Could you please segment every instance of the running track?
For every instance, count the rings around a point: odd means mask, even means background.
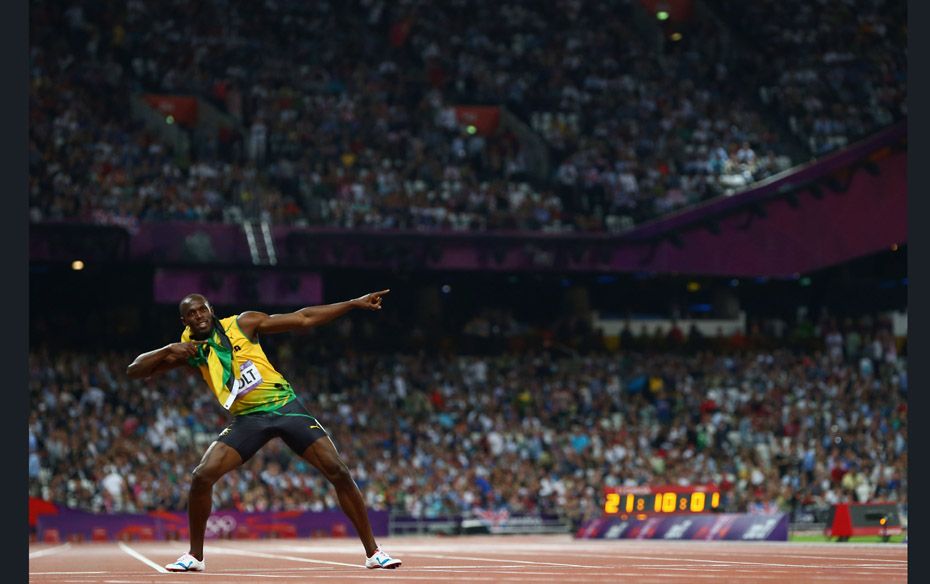
[[[448,582],[585,583],[619,582],[689,583],[754,582],[841,582],[845,584],[872,582],[891,583],[907,581],[907,544],[831,544],[573,540],[569,535],[543,536],[401,537],[381,540],[384,549],[405,562],[398,570],[368,570],[362,567],[363,555],[359,542],[347,539],[231,540],[209,542],[205,549],[207,573],[172,574],[164,572],[161,566],[174,560],[187,549],[183,542],[162,542],[35,544],[30,545],[30,583],[170,584],[291,581],[296,582],[354,582],[384,580],[400,583]]]

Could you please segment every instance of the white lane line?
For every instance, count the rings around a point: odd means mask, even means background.
[[[853,566],[818,564],[814,565],[798,564],[790,564],[763,562],[755,562],[724,560],[716,560],[689,558],[675,558],[681,562],[694,562],[702,565],[709,564],[715,564],[715,567],[722,567],[722,565],[735,566],[747,565],[752,566],[795,568],[834,569],[853,569],[859,566]],[[637,555],[627,555],[617,554],[612,557],[619,558],[624,558],[646,560],[667,561],[672,558]]]
[[[210,546],[210,550],[223,554],[243,556],[285,560],[309,563],[331,565],[344,566],[365,569],[364,565],[320,560],[316,560],[288,555],[274,554],[245,550],[237,548],[214,546]]]
[[[707,572],[731,572],[731,570],[724,568],[716,568],[694,567],[695,566],[687,567],[654,566],[635,566],[635,567],[646,570],[664,570],[689,571],[698,571],[702,573]]]
[[[854,568],[874,568],[884,570],[892,570],[901,571],[906,570],[909,568],[906,566],[897,565],[879,564],[863,563],[861,564],[850,564],[849,567]]]
[[[549,562],[527,561],[508,559],[503,559],[467,556],[455,555],[427,554],[423,553],[409,553],[406,555],[443,559],[453,559],[494,562],[511,563],[518,564],[541,565],[563,567],[583,568],[594,569],[602,568],[605,566],[597,566],[570,564]]]
[[[629,567],[636,568],[644,568],[650,570],[694,570],[709,571],[714,570],[730,572],[737,571],[748,571],[746,570],[737,570],[736,567],[741,562],[735,562],[731,563],[724,563],[707,566],[696,566],[693,564],[633,564]],[[880,570],[884,574],[897,572],[901,572],[908,569],[902,566],[890,566],[883,564],[841,564],[839,565],[825,565],[817,567],[826,569],[853,570],[868,568],[875,570]],[[780,570],[780,573],[786,574],[790,573],[790,571]]]
[[[785,554],[778,552],[777,556],[781,558],[796,558],[830,560],[842,560],[886,562],[891,563],[908,564],[908,559],[886,559],[874,557],[846,557],[827,555],[815,555]],[[634,549],[625,545],[621,548],[610,548],[598,552],[572,549],[572,555],[582,557],[600,558],[633,557],[630,553]],[[683,553],[699,556],[717,553],[726,554],[733,557],[744,556],[763,556],[772,551],[761,548],[754,551],[741,553],[734,550],[716,549],[709,547],[705,551],[693,550],[688,550]],[[535,550],[511,550],[504,548],[493,550],[480,550],[481,553],[517,555],[536,555],[546,550],[542,548]],[[661,558],[668,560],[692,561],[692,559],[683,557],[680,550],[671,550]],[[647,548],[649,553],[655,555],[656,553],[663,554],[661,550],[653,548]],[[551,550],[557,553],[566,548]],[[729,562],[732,560],[716,560],[722,562]],[[479,551],[479,550],[467,550],[473,552]],[[402,549],[398,553],[406,551]],[[712,541],[707,543],[712,545]],[[617,551],[612,553],[612,549]]]
[[[546,572],[534,571],[525,571],[521,570],[517,571],[509,570],[499,570],[489,569],[482,572],[489,574],[499,574],[522,575],[520,576],[529,575],[544,575],[567,576],[571,575],[565,572],[553,571]],[[454,570],[448,570],[449,573],[460,572],[465,573],[464,571]]]
[[[261,574],[256,574],[252,573],[248,574],[242,573],[231,573],[225,572],[221,575],[225,576],[236,577],[259,578],[306,578],[306,574],[283,575]]]
[[[831,575],[809,576],[805,575],[804,580],[811,579],[826,580],[843,584],[847,584],[850,582],[864,582],[870,584],[877,582],[907,582],[907,576],[902,576],[890,577],[886,576],[876,577],[878,576],[846,575],[841,579]]]
[[[671,568],[676,567],[680,568],[701,569],[705,569],[705,566],[698,567],[693,564],[663,563],[661,564],[652,563],[648,564],[624,564],[625,567],[640,568]],[[729,565],[725,563],[721,563],[719,564],[706,566],[710,569],[730,569]]]
[[[109,572],[103,571],[54,571],[36,572],[30,571],[29,575],[87,575],[102,574],[106,574]]]
[[[420,570],[417,568],[409,568],[405,567],[401,568],[405,574],[413,572],[423,572],[427,574],[475,574],[474,570],[463,570],[464,566],[455,566],[442,570]],[[483,574],[509,574],[513,576],[518,576],[521,574],[563,574],[563,572],[525,572],[521,570],[516,571],[509,569],[506,572],[502,569],[490,570],[486,565],[481,572]],[[519,568],[524,568],[527,566],[516,566]],[[502,567],[507,569],[507,566]]]
[[[71,547],[71,543],[65,543],[65,544],[50,548],[47,548],[33,552],[29,552],[29,558],[32,559],[54,554],[65,550]]]
[[[215,570],[211,569],[211,574],[224,574],[228,572],[233,573],[247,573],[252,572],[261,573],[290,572],[305,572],[336,571],[339,569],[334,567],[321,566],[305,567],[293,566],[285,568],[245,568],[241,567],[233,568],[222,568]],[[345,572],[343,569],[338,571]],[[234,555],[228,553],[225,555]]]
[[[123,542],[118,542],[120,549],[132,557],[142,562],[151,567],[160,573],[169,573],[169,571],[162,566],[152,561]]]
[[[475,566],[453,565],[448,565],[444,566],[422,566],[410,567],[409,570],[417,569],[418,570],[447,570],[451,569],[458,570],[483,570],[488,568],[488,566]],[[495,566],[494,569],[519,569],[526,568],[526,565],[507,565],[503,566]]]
[[[818,559],[841,560],[847,560],[862,561],[863,557],[850,557],[830,556],[810,555],[788,554],[778,554],[782,557],[803,558]],[[899,563],[907,564],[909,560],[887,559],[869,557],[868,561],[880,562]]]
[[[668,578],[693,578],[720,579],[723,577],[719,575],[699,574],[663,574],[659,577],[663,579]],[[782,576],[767,575],[757,574],[753,574],[749,579],[753,581],[761,579],[778,579],[784,581]]]
[[[106,584],[138,584],[139,580],[103,580],[98,582],[102,582]],[[161,584],[190,584],[190,577],[183,577],[187,580],[173,580],[175,581],[168,580],[168,581],[161,579],[157,581]],[[148,581],[153,583],[153,580]],[[72,582],[78,582],[76,581],[69,581]]]
[[[349,573],[355,573],[354,569],[351,572],[334,567],[323,566],[317,567],[308,567],[270,568],[228,568],[210,572],[214,574],[225,574],[237,575],[254,572],[259,573],[290,572],[332,572],[344,574]],[[433,566],[405,566],[401,567],[405,573],[420,571],[430,573],[436,571],[454,571],[471,572],[477,570],[487,570],[489,566],[471,566],[455,565]],[[503,566],[494,566],[494,569],[505,569],[522,570],[529,566],[523,565],[505,565]],[[352,564],[353,569],[359,567]]]
[[[468,582],[477,581],[498,581],[498,578],[484,577],[478,577],[470,573],[467,577],[463,576],[439,576],[435,575],[425,576],[412,576],[404,575],[402,580],[425,580],[429,581],[446,580],[464,581]],[[313,577],[316,579],[344,579],[348,578],[357,579],[371,579],[372,575],[366,574],[364,575],[360,574],[358,575],[317,575]]]

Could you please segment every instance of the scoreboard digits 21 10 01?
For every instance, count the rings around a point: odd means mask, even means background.
[[[682,486],[677,485],[622,487],[605,487],[604,515],[631,514],[703,513],[720,511],[720,495],[719,486],[712,484],[704,485]]]

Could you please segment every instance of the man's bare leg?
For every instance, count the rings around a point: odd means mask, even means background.
[[[242,458],[235,449],[221,442],[214,441],[206,451],[200,463],[193,471],[188,504],[190,545],[190,554],[199,560],[203,561],[203,548],[207,521],[212,511],[212,492],[213,486],[221,477],[242,464]]]
[[[330,438],[326,436],[317,440],[307,447],[301,456],[324,474],[336,489],[339,503],[341,508],[353,524],[369,557],[376,552],[377,546],[370,524],[365,503],[359,488],[351,476],[347,467],[339,455]]]

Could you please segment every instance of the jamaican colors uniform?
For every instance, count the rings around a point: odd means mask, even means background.
[[[222,431],[218,439],[237,450],[244,461],[249,458],[270,439],[280,437],[300,456],[313,441],[328,434],[315,417],[310,414],[299,400],[290,384],[271,364],[257,339],[248,339],[237,323],[238,315],[214,320],[214,328],[206,343],[198,346],[198,354],[187,362],[197,368],[221,405],[234,416],[233,423]],[[180,341],[192,341],[190,328],[185,328]]]

